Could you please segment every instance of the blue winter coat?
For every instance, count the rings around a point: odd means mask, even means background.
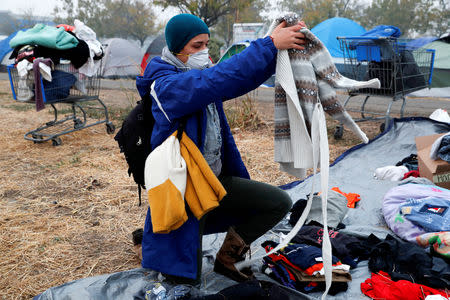
[[[154,126],[151,141],[152,150],[159,145],[178,128],[180,118],[187,116],[186,127],[186,133],[196,144],[202,153],[206,127],[206,108],[208,104],[215,102],[220,120],[222,137],[222,174],[245,178],[249,177],[233,138],[223,110],[222,101],[238,97],[256,88],[274,74],[277,50],[269,37],[255,41],[244,51],[217,65],[205,70],[192,70],[184,72],[169,64],[158,57],[154,58],[145,69],[144,76],[137,76],[137,88],[141,96],[150,94],[152,99],[152,113],[156,122]],[[197,252],[199,245],[199,223],[186,206],[189,220],[178,229],[167,234],[153,234],[149,210],[145,222],[142,249],[143,258],[141,266],[168,274],[190,278],[197,278]],[[207,221],[204,234],[226,231],[228,227],[232,222],[232,218],[225,217]],[[153,83],[153,93],[150,92]]]

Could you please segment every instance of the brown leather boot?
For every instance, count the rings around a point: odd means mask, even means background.
[[[249,280],[254,279],[253,273],[250,268],[245,268],[240,271],[233,265],[237,262],[245,260],[245,254],[250,248],[235,231],[231,226],[224,240],[223,244],[217,254],[216,259],[214,265],[214,271],[238,282],[241,282]]]

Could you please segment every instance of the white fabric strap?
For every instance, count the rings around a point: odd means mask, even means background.
[[[320,162],[321,192],[322,206],[322,212],[324,231],[322,245],[322,254],[326,287],[321,299],[325,299],[331,285],[332,277],[332,251],[331,244],[328,232],[327,217],[328,182],[329,178],[329,149],[325,115],[321,104],[317,103],[313,111],[312,128],[312,138],[313,148],[314,166],[317,166],[317,155],[319,152]],[[314,174],[316,174],[316,169],[314,169]],[[313,194],[313,190],[310,196]]]
[[[154,88],[155,84],[155,81],[154,81],[151,86],[151,88],[150,93],[152,97],[153,97],[156,102],[158,106],[165,116],[169,122],[170,124],[171,122],[171,121],[162,107],[162,106],[157,96]]]

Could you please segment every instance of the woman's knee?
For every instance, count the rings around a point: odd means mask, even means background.
[[[270,204],[272,213],[277,212],[275,213],[279,214],[280,218],[283,218],[291,209],[293,204],[292,203],[291,197],[283,190],[275,186],[273,186],[271,191],[270,194],[268,193],[269,198],[268,200]]]
[[[292,201],[292,200],[288,193],[283,190],[280,189],[280,195],[277,200],[279,201],[280,209],[280,211],[284,213],[285,216],[291,209],[293,204]]]

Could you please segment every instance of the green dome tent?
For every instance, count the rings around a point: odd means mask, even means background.
[[[435,50],[435,56],[433,74],[431,87],[450,87],[450,35],[449,37],[437,40],[425,45],[422,48]]]
[[[217,63],[219,63],[228,59],[232,56],[241,52],[247,48],[250,44],[250,42],[248,41],[242,41],[244,42],[239,42],[235,43],[228,48],[221,57]]]

